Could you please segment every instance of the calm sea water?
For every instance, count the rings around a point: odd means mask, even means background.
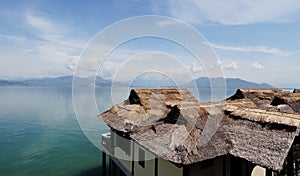
[[[72,97],[72,88],[24,88],[18,87],[14,88],[0,87],[0,176],[21,176],[26,175],[37,176],[50,175],[61,176],[100,175],[101,171],[101,152],[97,146],[100,142],[100,134],[105,132],[109,129],[96,117],[96,112],[89,112],[89,102],[85,102],[86,93],[92,90],[81,89],[76,95],[81,97],[79,99],[82,103],[82,111],[76,114],[85,115],[87,123],[79,122],[74,111]],[[113,104],[110,98],[111,94],[110,90],[98,88],[96,91],[96,102],[99,112],[106,110]],[[127,97],[128,90],[118,90],[114,92],[115,96],[114,103],[120,101]],[[203,101],[210,101],[210,90],[200,90],[200,99]],[[89,137],[89,140],[79,126],[84,128]],[[228,90],[227,95],[233,94],[234,90]],[[218,97],[221,99],[225,97]]]

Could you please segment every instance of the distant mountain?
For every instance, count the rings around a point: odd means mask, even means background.
[[[150,88],[167,87],[176,87],[176,84],[169,79],[164,79],[158,78],[160,79],[150,78],[139,78],[135,80],[134,80],[131,85],[131,87],[142,88]]]
[[[17,80],[13,81],[5,80],[0,80],[0,86],[27,86],[50,87],[71,87],[73,80],[73,76],[62,76],[64,77],[50,78],[31,79],[23,80]],[[171,80],[165,79],[140,78],[136,80],[132,83],[131,87],[145,87],[149,88],[158,87],[178,87]],[[272,88],[272,86],[268,84],[264,83],[260,84],[247,81],[237,78],[226,78],[225,80],[227,88],[233,89],[242,88]],[[91,86],[104,87],[108,87],[112,85],[112,80],[101,78],[103,77],[96,77],[96,81],[92,78],[82,78],[76,77],[76,81],[77,85],[75,86]],[[218,84],[213,86],[218,87],[222,87],[223,78],[213,78],[201,77],[195,80],[194,80],[198,88],[210,88],[210,80],[214,80],[212,81]],[[193,87],[193,81],[189,82],[179,86],[181,87]],[[129,85],[126,83],[118,82],[114,82],[114,85],[122,87]]]
[[[62,77],[50,78],[44,78],[32,79],[22,80],[21,82],[27,86],[59,86],[68,86],[72,85],[73,76],[64,76]]]
[[[24,84],[17,81],[10,81],[4,80],[0,80],[0,86],[24,86]]]
[[[30,79],[14,81],[4,80],[0,80],[0,86],[29,86],[48,87],[71,87],[73,82],[73,76],[61,76],[63,77],[50,78],[46,78]],[[90,78],[82,78],[76,77],[76,86],[94,86],[92,85],[101,86],[109,86],[113,83],[112,82],[111,80],[104,79],[101,77],[96,77],[96,78],[95,82],[94,79]],[[114,83],[118,86],[123,86],[128,84],[117,82]]]
[[[262,84],[246,81],[239,78],[225,78],[226,88],[234,89],[243,88],[272,88],[274,87],[270,85],[265,83],[260,83]],[[213,78],[201,77],[197,79],[196,79],[193,81],[191,81],[183,85],[185,87],[191,87],[194,85],[194,81],[195,82],[198,88],[210,88],[211,81],[214,83],[216,83],[215,87],[222,87],[224,84],[224,79],[222,78]]]
[[[229,88],[273,88],[273,86],[269,84],[265,83],[256,83],[247,81],[237,78],[229,78],[227,79],[226,80],[226,86]]]

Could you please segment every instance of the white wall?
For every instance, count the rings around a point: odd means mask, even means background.
[[[128,171],[132,172],[132,149],[133,143],[131,139],[130,141],[127,142],[130,142],[130,150],[129,154],[124,151],[121,147],[115,146],[114,149],[114,156],[126,167]],[[114,141],[118,139],[119,137],[120,139],[120,136],[114,135],[113,134],[114,138]],[[112,131],[111,133],[113,133]]]
[[[159,158],[158,161],[158,176],[182,176],[183,174],[183,167],[179,168],[173,164],[168,161],[167,161],[163,159]]]
[[[255,166],[252,172],[251,176],[265,176],[266,170],[265,168],[259,166]]]
[[[155,155],[153,155],[153,154],[136,143],[134,143],[134,156],[135,160],[134,165],[134,175],[141,176],[154,176],[155,174]],[[140,148],[145,151],[145,166],[144,168],[140,166],[138,162],[139,158],[139,150]]]

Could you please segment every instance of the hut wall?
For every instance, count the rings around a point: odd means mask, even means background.
[[[155,176],[155,155],[154,155],[150,152],[139,145],[140,144],[134,143],[134,175],[141,176],[139,175],[148,176]],[[143,156],[140,156],[141,155]]]
[[[193,165],[188,166],[188,172],[189,176],[222,176],[225,174],[223,168],[223,163],[224,165],[223,158],[224,157],[220,157],[213,159],[201,162],[202,163],[191,164]]]
[[[158,158],[158,176],[183,176],[183,169],[182,167],[178,167],[168,161],[164,160],[165,159]]]
[[[112,136],[114,136],[114,156],[119,160],[122,165],[126,167],[126,169],[132,173],[132,160],[133,156],[132,155],[133,153],[132,148],[133,144],[132,140],[127,139],[117,134]]]

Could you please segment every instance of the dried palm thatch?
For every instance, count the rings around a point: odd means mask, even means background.
[[[135,127],[142,126],[147,126],[151,125],[156,122],[163,117],[166,117],[176,103],[183,102],[181,101],[198,102],[192,94],[188,89],[135,89],[131,91],[128,99],[121,103],[112,107],[111,109],[101,114],[101,118],[107,123],[107,125],[119,131],[128,132],[132,131]]]
[[[223,109],[226,111],[230,113],[230,115],[257,122],[275,124],[279,124],[291,126],[299,128],[300,126],[300,114],[296,114],[279,112],[269,111],[261,109],[247,108],[229,105],[228,105]]]
[[[293,93],[279,89],[238,89],[236,93],[232,96],[227,99],[228,101],[232,100],[243,99],[248,99],[252,101],[257,107],[257,108],[269,110],[275,110],[284,112],[295,113],[300,113],[300,93]]]
[[[100,115],[107,125],[116,130],[126,133],[138,143],[146,148],[158,156],[175,163],[184,164],[190,164],[214,158],[218,156],[231,154],[237,157],[243,158],[253,163],[278,171],[282,169],[283,163],[286,157],[300,126],[300,114],[298,114],[300,94],[285,92],[278,89],[239,89],[236,94],[224,101],[216,103],[199,103],[187,89],[136,89],[131,91],[128,100],[114,106],[109,110]],[[282,109],[291,111],[289,112],[279,112],[278,106],[288,106]]]

